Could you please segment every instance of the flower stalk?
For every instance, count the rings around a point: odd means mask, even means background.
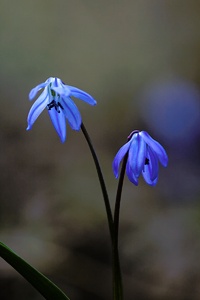
[[[119,226],[119,224],[120,208],[121,200],[122,190],[124,178],[126,167],[128,156],[128,154],[126,154],[123,160],[123,162],[120,174],[117,191],[115,204],[114,215],[114,225],[115,227],[116,243],[118,247]]]
[[[115,227],[111,208],[106,186],[105,183],[103,175],[99,162],[98,158],[95,151],[88,133],[83,123],[81,125],[81,129],[87,142],[93,158],[96,168],[102,192],[105,205],[110,235],[112,248],[112,259],[113,281],[113,300],[122,300],[123,298],[123,293],[122,282],[120,265],[118,247],[118,230],[116,233],[116,229]]]

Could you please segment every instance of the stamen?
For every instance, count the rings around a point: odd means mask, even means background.
[[[50,110],[54,107],[55,107],[55,109],[59,114],[60,112],[59,106],[62,110],[64,109],[62,105],[61,106],[60,102],[56,102],[55,100],[51,100],[53,101],[47,105],[47,109]]]
[[[55,100],[51,100],[53,101],[47,105],[47,109],[50,110],[52,110],[50,109],[56,106],[56,101]]]
[[[58,107],[59,105],[62,110],[64,109],[60,102],[58,102]]]

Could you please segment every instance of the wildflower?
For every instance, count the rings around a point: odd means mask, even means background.
[[[81,116],[79,111],[77,107],[71,98],[71,96],[78,98],[86,102],[91,105],[96,105],[96,102],[91,95],[77,88],[72,86],[66,85],[58,78],[54,77],[50,77],[44,82],[38,85],[30,91],[29,96],[30,101],[35,97],[39,90],[44,89],[38,98],[32,106],[29,112],[27,120],[28,124],[27,130],[31,129],[35,121],[46,107],[54,127],[58,134],[62,143],[66,138],[66,118],[70,125],[73,130],[79,130],[82,122]]]
[[[138,179],[142,172],[142,174],[144,179],[148,184],[153,186],[156,185],[158,179],[159,163],[158,165],[159,160],[164,167],[166,167],[168,163],[168,157],[163,147],[156,141],[145,131],[140,131],[136,130],[131,133],[128,138],[128,142],[120,148],[114,159],[113,164],[113,169],[115,177],[118,179],[120,162],[126,154],[128,155],[127,159],[126,168],[126,172],[128,177],[130,181],[136,185],[138,185]]]

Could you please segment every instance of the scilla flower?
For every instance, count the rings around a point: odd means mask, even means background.
[[[159,165],[159,161],[165,168],[168,163],[168,157],[163,147],[156,141],[145,131],[140,131],[136,130],[131,133],[128,138],[128,142],[123,146],[120,149],[116,155],[113,162],[113,169],[116,179],[119,174],[119,169],[120,163],[124,156],[127,154],[126,172],[128,177],[130,181],[136,185],[138,185],[138,179],[141,174],[143,175],[144,179],[148,184],[153,186],[157,183],[158,177]]]
[[[66,119],[67,119],[72,129],[79,130],[82,122],[80,113],[77,107],[71,98],[71,96],[78,98],[86,102],[91,105],[96,105],[96,102],[91,95],[73,86],[65,85],[59,78],[51,77],[44,82],[38,85],[30,91],[29,96],[30,101],[35,97],[39,90],[44,89],[38,98],[32,106],[29,112],[27,120],[28,124],[27,130],[30,130],[35,121],[45,108],[47,108],[49,115],[56,130],[60,138],[61,142],[64,142],[66,138]]]

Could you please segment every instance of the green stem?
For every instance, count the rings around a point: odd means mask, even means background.
[[[116,239],[115,228],[109,199],[104,179],[100,165],[95,151],[90,138],[87,131],[85,127],[82,122],[81,127],[81,128],[89,147],[95,164],[99,179],[99,180],[101,187],[104,201],[106,210],[107,217],[109,228],[110,235],[112,246],[112,252],[113,280],[113,299],[116,300],[122,300],[123,298],[123,294],[122,283],[120,265],[118,249],[118,244]]]
[[[91,152],[95,164],[99,179],[102,191],[104,201],[106,209],[107,216],[110,234],[110,236],[113,243],[114,231],[113,220],[112,213],[111,209],[108,195],[104,179],[99,162],[95,151],[88,133],[83,123],[82,122],[81,127],[82,131],[85,137]]]
[[[126,154],[123,161],[121,170],[119,179],[117,192],[116,197],[115,207],[114,214],[114,218],[115,236],[115,241],[118,248],[118,244],[119,226],[119,219],[120,211],[121,197],[123,184],[126,167],[128,156],[128,154]]]
[[[119,222],[120,208],[121,198],[123,183],[126,166],[128,155],[129,154],[127,154],[124,159],[123,162],[120,175],[117,192],[116,197],[115,207],[114,214],[114,231],[115,235],[114,242],[115,243],[114,247],[114,251],[116,251],[115,256],[115,261],[117,270],[115,271],[119,274],[117,274],[118,285],[118,289],[117,291],[118,295],[120,295],[118,299],[123,299],[123,288],[121,274],[119,258],[118,247],[119,226]]]
[[[113,299],[116,300],[123,300],[123,288],[122,281],[121,270],[119,256],[118,247],[116,243],[114,243],[113,250]]]

